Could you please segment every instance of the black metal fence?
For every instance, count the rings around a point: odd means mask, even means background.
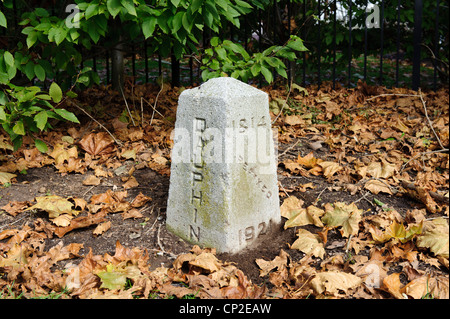
[[[366,0],[351,1],[325,0],[274,0],[266,10],[256,10],[242,19],[240,29],[226,23],[218,36],[230,39],[241,44],[249,51],[261,51],[274,44],[283,45],[292,33],[301,37],[309,51],[300,53],[297,61],[293,62],[286,61],[288,68],[288,80],[303,85],[316,84],[320,87],[325,81],[330,83],[334,89],[337,85],[354,86],[359,80],[376,85],[385,85],[391,87],[409,87],[416,90],[420,87],[437,88],[448,83],[449,36],[448,31],[448,2],[440,0],[386,0],[370,2]],[[173,56],[164,57],[153,51],[143,37],[128,41],[124,47],[126,59],[125,72],[137,83],[152,82],[162,76],[169,80],[174,86],[199,84],[201,80],[200,62],[202,50],[208,46],[210,38],[216,35],[205,31],[197,53],[186,55],[181,59],[177,59]],[[103,41],[89,50],[83,49],[83,61],[80,66],[91,66],[99,75],[102,82],[111,83],[111,49]],[[260,78],[255,81],[264,86],[264,79]]]

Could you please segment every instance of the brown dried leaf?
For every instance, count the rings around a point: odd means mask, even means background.
[[[97,236],[101,235],[105,232],[111,228],[111,222],[109,221],[107,221],[100,224],[94,229],[93,234]]]
[[[114,151],[114,141],[108,133],[104,132],[97,133],[92,133],[82,138],[79,143],[83,150],[84,150],[89,154],[94,156],[101,155],[108,155]]]

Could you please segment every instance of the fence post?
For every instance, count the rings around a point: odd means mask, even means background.
[[[179,87],[180,85],[180,60],[176,58],[174,54],[172,54],[171,57],[171,64],[172,82],[172,87]]]
[[[414,24],[413,39],[413,59],[412,82],[412,90],[418,90],[420,83],[420,75],[421,45],[422,23],[422,14],[423,4],[422,0],[415,0]]]

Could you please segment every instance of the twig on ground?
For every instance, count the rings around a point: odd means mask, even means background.
[[[439,137],[434,129],[431,121],[428,115],[426,104],[426,102],[424,101],[422,93],[420,89],[419,90],[419,96],[421,100],[423,107],[424,107],[425,115],[428,121],[429,125],[435,136],[442,150],[443,149],[445,148],[442,143]]]
[[[415,94],[409,94],[393,93],[388,93],[386,94],[382,94],[374,96],[370,98],[366,99],[366,101],[369,101],[380,97],[391,96],[407,96],[416,97],[419,95]]]
[[[358,199],[352,202],[356,204],[357,203],[363,199],[367,201],[367,202],[373,206],[374,205],[371,201],[366,198],[366,196],[370,194],[370,192],[368,191],[362,194],[364,195]]]
[[[400,173],[405,169],[409,162],[419,157],[424,155],[438,153],[442,153],[449,152],[449,149],[445,148],[443,148],[443,149],[431,151],[423,152],[418,154],[414,156],[402,165],[402,168],[400,169]]]
[[[433,199],[446,204],[449,205],[450,200],[449,199],[449,198],[445,196],[432,191],[428,191],[429,194]],[[401,180],[402,186],[405,188],[410,190],[417,191],[416,185],[412,182]]]
[[[72,101],[72,105],[73,105],[83,112],[94,121],[101,127],[112,137],[116,144],[121,145],[122,145],[122,143],[116,139],[112,133],[103,125],[93,117],[86,111],[80,106],[73,102]]]
[[[144,125],[144,120],[143,105],[143,100],[141,96],[141,127],[145,126]]]
[[[291,82],[289,86],[289,90],[287,95],[286,98],[285,102],[283,104],[281,109],[275,118],[272,123],[272,125],[276,122],[278,118],[282,113],[284,109],[288,102],[289,95],[290,95],[293,82],[292,78],[291,81]]]
[[[159,246],[162,253],[167,255],[172,258],[176,258],[177,256],[169,252],[166,252],[164,249],[164,248],[161,243],[160,238],[160,232],[162,224],[160,224],[158,228],[157,236],[157,240],[158,246]]]
[[[313,203],[312,205],[316,205],[320,199],[320,197],[323,193],[326,190],[330,187],[333,187],[337,184],[335,183],[334,182],[332,186],[328,186],[323,189],[319,194],[316,199]]]
[[[128,105],[127,101],[122,88],[123,87],[119,86],[122,96],[125,102],[126,107],[131,120],[133,124],[133,126],[136,126],[131,112]]]
[[[279,158],[286,154],[289,151],[295,147],[301,140],[299,139],[298,138],[297,142],[287,148],[282,154],[278,155]]]

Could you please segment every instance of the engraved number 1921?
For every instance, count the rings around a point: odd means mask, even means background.
[[[268,226],[265,222],[260,222],[262,223],[259,223],[256,232],[254,226],[250,226],[239,230],[239,242],[241,245],[243,241],[248,242],[252,241],[256,238],[257,238],[261,235],[265,234],[267,231]]]

